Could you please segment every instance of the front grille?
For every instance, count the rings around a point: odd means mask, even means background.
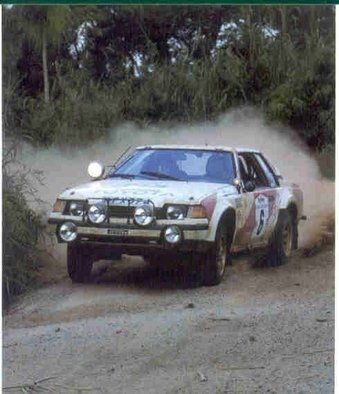
[[[124,218],[133,217],[135,208],[131,206],[109,206],[109,211],[108,209],[109,217],[118,218]]]
[[[109,206],[109,211],[108,209],[109,217],[112,218],[133,218],[134,214],[135,207],[131,206],[116,206],[112,205],[114,206]],[[166,214],[164,209],[160,208],[155,208],[155,215],[156,219],[164,219],[166,218]]]

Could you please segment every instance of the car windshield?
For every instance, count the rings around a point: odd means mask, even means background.
[[[144,149],[142,150],[137,150],[119,166],[109,174],[109,177],[114,177],[131,178],[140,177],[146,179],[163,180],[189,181],[233,184],[235,176],[233,153],[224,151],[196,150],[170,149]]]

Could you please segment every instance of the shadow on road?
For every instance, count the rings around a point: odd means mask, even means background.
[[[202,286],[197,266],[193,262],[161,261],[156,265],[149,264],[139,257],[123,256],[122,261],[102,261],[95,263],[91,283],[100,284],[110,284],[121,287],[133,287],[146,290],[161,290],[192,289]],[[286,266],[276,267],[270,267],[266,259],[257,255],[251,257],[245,254],[240,254],[232,259],[232,266],[228,267],[223,282],[225,284],[235,280],[239,282],[245,279],[249,274],[251,277],[276,278],[279,271],[284,272],[284,276],[295,273],[301,269],[300,262],[303,261],[302,268],[312,267],[314,263],[312,259],[304,259],[302,251],[298,251]],[[319,262],[315,263],[318,267]]]
[[[122,286],[142,288],[147,290],[176,289],[186,289],[199,287],[201,284],[197,270],[190,266],[173,262],[160,263],[155,266],[149,264],[138,258],[132,257],[123,257],[122,262],[99,262],[94,265],[92,279],[92,283],[98,283],[112,284]]]

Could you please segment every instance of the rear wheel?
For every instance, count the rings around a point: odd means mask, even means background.
[[[88,249],[83,245],[76,243],[69,243],[67,246],[67,267],[69,276],[74,283],[82,283],[88,281],[90,277],[93,264],[93,260],[90,254]]]
[[[212,286],[220,284],[224,276],[226,270],[226,266],[228,262],[228,256],[229,250],[228,246],[226,229],[224,225],[221,225],[217,232],[215,246],[214,250],[209,253],[204,255],[204,260],[206,260],[202,262],[202,280],[203,284],[208,286]]]
[[[276,227],[272,235],[271,241],[268,249],[267,258],[267,265],[272,266],[278,266],[283,264],[287,262],[292,253],[293,245],[293,238],[296,231],[295,224],[292,218],[291,212],[287,210],[280,211]]]

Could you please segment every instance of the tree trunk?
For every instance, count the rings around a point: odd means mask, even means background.
[[[287,33],[287,6],[282,6],[281,8],[280,6],[281,18],[281,30],[284,38]]]
[[[249,6],[244,7],[246,17],[246,21],[248,32],[248,40],[249,54],[248,59],[250,68],[252,68],[254,63],[254,43],[255,37],[253,36],[254,34],[254,30],[252,27],[252,9],[251,5],[247,5]]]
[[[47,30],[43,29],[42,36],[42,58],[43,72],[44,92],[44,100],[47,105],[49,102],[49,81],[48,74],[47,55],[47,46],[46,31]]]

